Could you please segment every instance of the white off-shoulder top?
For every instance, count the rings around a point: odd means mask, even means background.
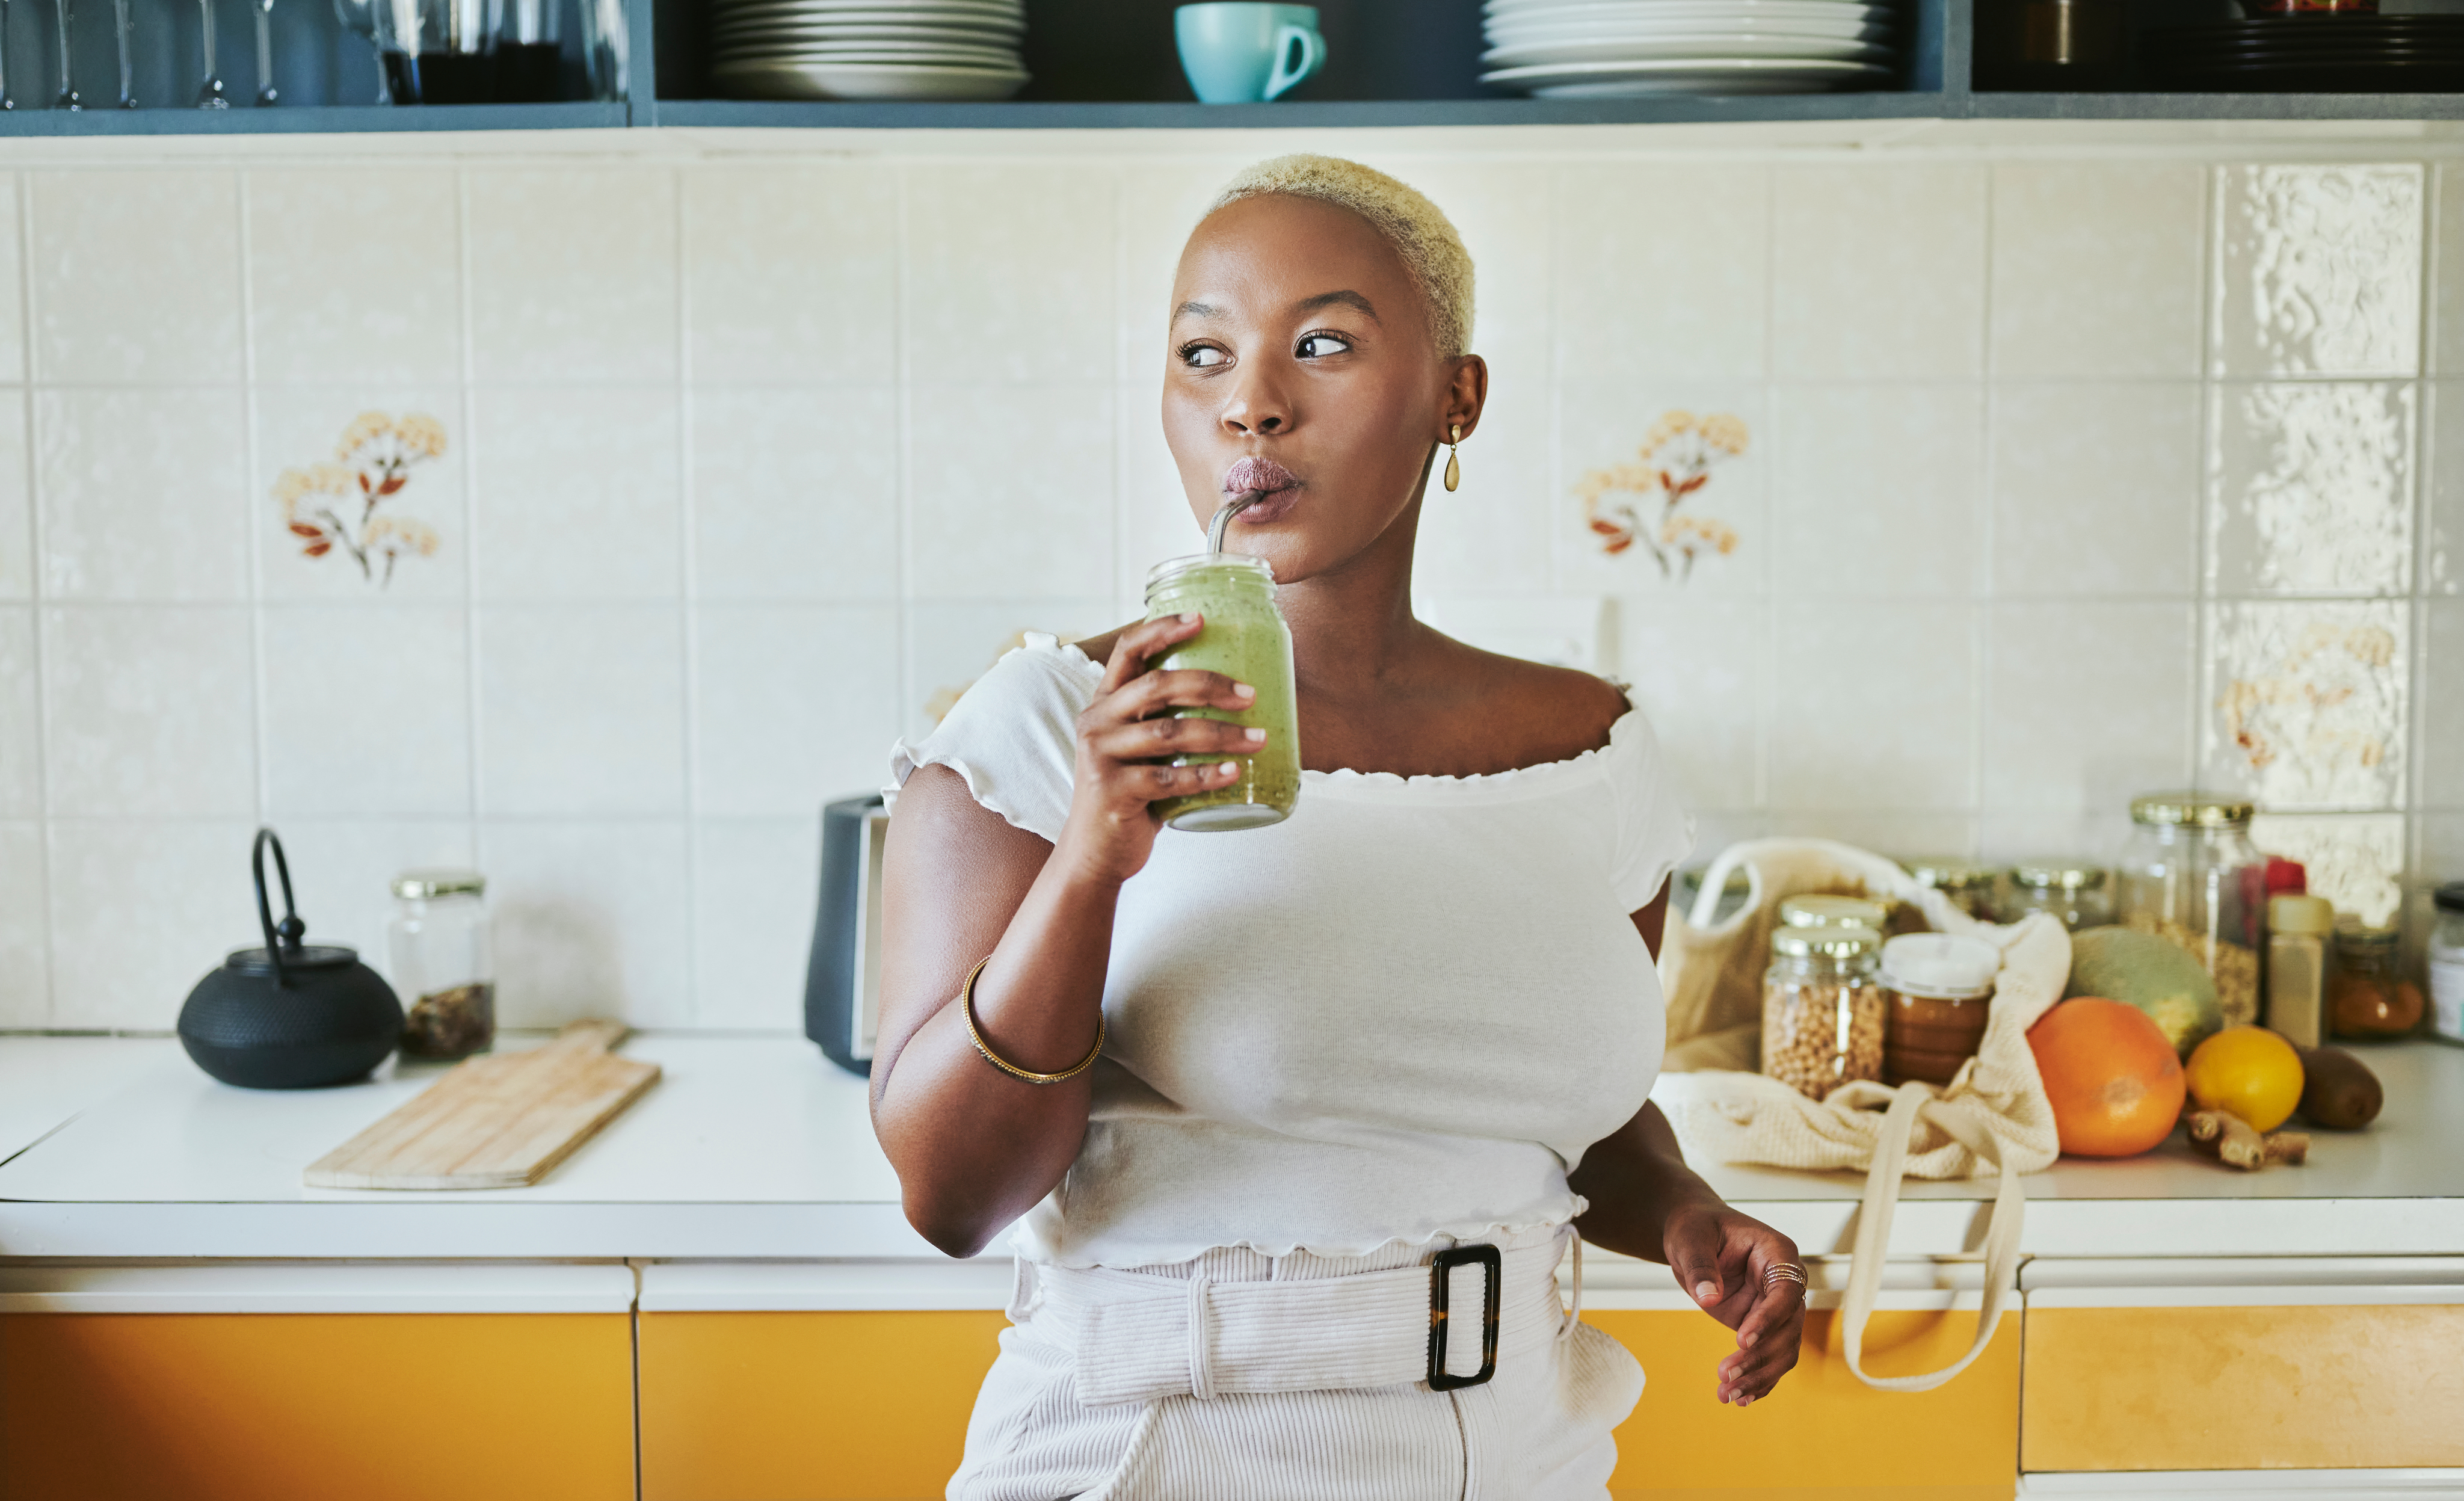
[[[1662,1057],[1663,1002],[1650,956],[1628,916],[1651,901],[1691,847],[1691,830],[1648,722],[1629,710],[1603,748],[1540,766],[1463,778],[1307,771],[1294,815],[1263,830],[1160,834],[1148,866],[1123,887],[1104,996],[1110,1041],[1093,1073],[1090,1128],[1067,1178],[1020,1224],[1013,1244],[1031,1260],[1125,1269],[1177,1263],[1220,1247],[1357,1256],[1383,1245],[1559,1224],[1581,1212],[1567,1171],[1643,1105]],[[933,735],[893,748],[891,795],[920,765],[957,770],[979,803],[1019,828],[1057,842],[1071,802],[1074,719],[1092,701],[1102,668],[1075,649],[1034,636],[972,687]]]

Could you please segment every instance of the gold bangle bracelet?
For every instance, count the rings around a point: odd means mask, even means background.
[[[1084,1059],[1067,1071],[1047,1073],[1023,1069],[999,1056],[987,1044],[978,1026],[973,1004],[973,995],[978,979],[992,956],[988,955],[970,971],[962,987],[960,998],[963,1018],[972,1043],[984,1059],[1006,1073],[1031,1084],[1047,1085],[1067,1080],[1091,1068],[1101,1054],[1107,1032],[1106,1021],[1099,1009],[1097,1037],[1092,1048]]]

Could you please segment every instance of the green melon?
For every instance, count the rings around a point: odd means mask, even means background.
[[[2185,1058],[2202,1041],[2221,1029],[2223,1023],[2214,982],[2193,955],[2164,938],[2109,925],[2085,930],[2073,935],[2073,962],[2064,997],[2096,996],[2123,1002],[2149,1016]]]

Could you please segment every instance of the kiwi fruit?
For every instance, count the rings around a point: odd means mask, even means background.
[[[2367,1127],[2383,1109],[2384,1093],[2380,1080],[2359,1058],[2342,1048],[2324,1047],[2299,1050],[2305,1078],[2299,1110],[2311,1124],[2327,1130],[2355,1131]]]

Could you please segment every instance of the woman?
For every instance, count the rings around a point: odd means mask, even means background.
[[[1260,733],[1172,710],[1245,707],[1253,690],[1216,674],[1148,667],[1203,622],[1165,617],[1063,649],[1043,638],[1002,659],[929,739],[895,751],[873,1116],[918,1231],[952,1255],[972,1255],[1020,1217],[1020,1294],[978,1405],[952,1498],[1602,1496],[1642,1374],[1618,1344],[1564,1313],[1553,1274],[1574,1237],[1669,1265],[1705,1311],[1739,1334],[1715,1374],[1718,1400],[1750,1404],[1795,1362],[1803,1274],[1788,1239],[1727,1207],[1690,1171],[1648,1091],[1661,1060],[1662,1002],[1653,967],[1671,872],[1691,842],[1647,724],[1600,678],[1473,651],[1414,620],[1408,588],[1421,497],[1438,451],[1477,432],[1488,372],[1468,349],[1472,268],[1449,222],[1417,191],[1351,162],[1289,156],[1243,173],[1190,236],[1177,276],[1162,416],[1196,520],[1233,494],[1261,490],[1225,546],[1270,562],[1293,638],[1305,787],[1287,822],[1232,835],[1160,833],[1153,801],[1227,784]]]

